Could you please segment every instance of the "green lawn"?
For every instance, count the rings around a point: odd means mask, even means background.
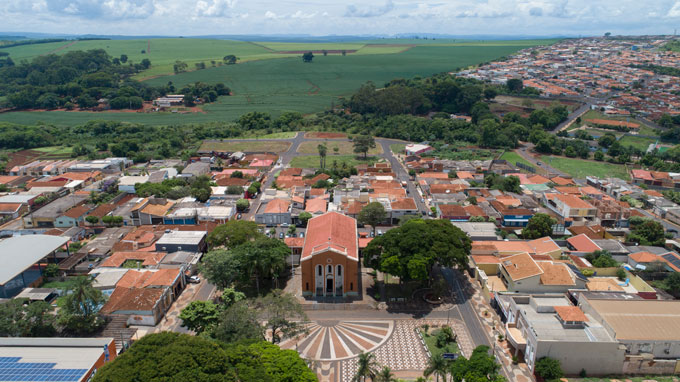
[[[204,141],[198,151],[219,151],[234,152],[238,151],[247,152],[267,152],[280,153],[286,151],[290,148],[291,143],[287,141],[269,141],[265,140],[249,141],[230,141],[227,140],[223,141]]]
[[[511,151],[506,151],[499,159],[505,160],[513,165],[514,165],[518,162],[522,163],[529,166],[535,167],[535,165],[531,163],[515,152]]]
[[[642,382],[650,380],[660,382],[673,382],[677,381],[677,377],[669,376],[663,376],[651,375],[653,376],[635,377],[629,376],[614,378],[566,378],[566,382],[611,382],[615,380],[621,381]]]
[[[422,329],[420,331],[422,335],[426,345],[430,352],[432,356],[445,353],[459,353],[459,349],[456,342],[451,342],[441,349],[436,346],[436,335],[439,330],[430,330],[430,334],[426,334]]]
[[[639,130],[639,134],[641,135],[654,136],[658,136],[659,134],[659,132],[655,129],[652,128],[645,125],[642,125]]]
[[[406,144],[392,144],[389,146],[392,153],[397,154],[404,154],[405,152],[405,148]]]
[[[151,39],[151,52],[143,55],[140,50],[146,49],[147,40],[81,41],[65,48],[59,52],[78,49],[105,48],[115,57],[125,52],[134,63],[146,57],[153,63],[150,71],[142,73],[141,77],[158,76],[144,82],[153,86],[166,85],[170,80],[177,88],[199,81],[209,83],[223,82],[232,89],[233,95],[219,98],[217,102],[202,107],[205,113],[138,113],[50,111],[46,112],[16,112],[0,114],[0,120],[24,124],[49,123],[66,126],[82,124],[91,120],[125,121],[152,124],[180,124],[235,120],[243,114],[252,111],[269,112],[274,118],[286,111],[298,111],[304,114],[314,113],[338,104],[339,98],[351,94],[368,81],[382,84],[393,79],[429,75],[490,61],[536,44],[533,40],[514,42],[473,42],[460,40],[442,41],[438,44],[423,40],[420,45],[398,53],[388,46],[390,54],[316,55],[312,63],[303,63],[299,57],[286,57],[257,44],[236,41],[189,39]],[[193,62],[219,58],[227,54],[234,54],[243,59],[242,63],[215,67],[168,76],[162,76],[176,59],[183,59],[193,68]],[[6,49],[14,59],[35,57],[65,45],[61,43],[24,46]],[[410,40],[399,41],[395,42],[376,40],[366,43],[375,44],[418,44]],[[367,46],[377,54],[383,47]]]
[[[338,162],[339,167],[344,161],[350,168],[360,164],[372,164],[376,162],[378,158],[370,156],[366,159],[352,155],[328,155],[326,159],[327,163],[326,167],[331,167],[334,160]],[[320,157],[317,155],[306,155],[304,156],[297,156],[292,159],[289,165],[290,167],[303,168],[320,168]]]
[[[298,132],[279,132],[261,135],[243,135],[243,138],[252,139],[254,138],[259,139],[291,139],[295,137]]]
[[[655,139],[639,137],[635,136],[625,136],[618,141],[624,146],[632,146],[643,151],[647,150],[650,144],[656,143]]]
[[[75,278],[68,278],[64,281],[56,281],[46,282],[42,284],[41,288],[54,288],[62,290],[66,290],[73,286],[75,282]]]
[[[587,176],[595,176],[604,178],[609,177],[617,177],[625,180],[629,180],[629,175],[624,165],[614,164],[603,162],[598,162],[590,160],[585,160],[574,158],[547,156],[542,156],[541,160],[545,163],[557,169],[565,172],[576,178],[584,178]]]

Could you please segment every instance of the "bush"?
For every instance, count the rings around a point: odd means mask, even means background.
[[[55,277],[58,275],[59,271],[59,267],[57,264],[51,263],[45,267],[43,274],[43,275],[47,277]]]
[[[592,269],[583,269],[581,272],[584,276],[589,277],[593,276],[594,272]]]
[[[563,372],[559,361],[548,357],[543,357],[536,362],[535,367],[535,373],[539,376],[548,381],[557,380],[563,377]]]
[[[619,268],[618,270],[617,268],[616,274],[617,278],[622,281],[626,279],[627,278],[627,274],[623,268]]]

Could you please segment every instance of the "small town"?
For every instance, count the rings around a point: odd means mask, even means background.
[[[0,382],[680,382],[680,35],[680,0],[645,2],[564,0],[406,1],[67,0],[5,0],[0,7]]]

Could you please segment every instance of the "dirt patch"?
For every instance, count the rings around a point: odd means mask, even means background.
[[[345,139],[347,138],[347,134],[343,133],[325,132],[309,132],[305,133],[304,138],[311,139]]]
[[[279,153],[287,151],[290,147],[291,143],[287,141],[257,140],[246,141],[228,140],[221,141],[213,140],[207,140],[209,141],[204,141],[199,149],[199,152],[210,152],[214,151],[219,152],[227,152],[231,153],[239,151],[246,153]]]
[[[303,54],[311,51],[312,53],[317,54],[323,54],[324,50],[300,50],[296,51],[278,51],[274,53],[281,54]],[[355,53],[357,52],[356,48],[355,50],[325,50],[328,54],[342,54],[343,51],[347,54]]]
[[[11,169],[12,167],[29,163],[44,155],[45,153],[40,151],[27,149],[29,150],[24,150],[8,154],[9,160],[6,166],[7,169]]]
[[[51,51],[47,53],[40,55],[43,56],[56,53],[69,47],[72,46],[78,42],[77,40],[76,40]]]

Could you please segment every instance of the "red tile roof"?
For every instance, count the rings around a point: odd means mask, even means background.
[[[84,205],[80,205],[69,209],[62,215],[75,219],[79,218],[86,214],[90,209],[90,208]]]
[[[264,213],[287,213],[291,202],[283,199],[275,198],[268,202],[264,210]]]
[[[130,252],[117,252],[104,260],[100,265],[102,267],[119,267],[128,260],[133,260],[142,261],[142,266],[151,266],[159,264],[161,260],[165,257],[166,253],[160,252],[128,251]]]
[[[568,238],[567,241],[571,246],[575,248],[576,251],[590,253],[602,249],[595,243],[585,234],[579,234],[579,235]]]
[[[165,290],[160,288],[143,288],[139,289],[135,288],[116,288],[109,298],[106,304],[102,307],[101,312],[105,314],[120,311],[152,311],[156,304],[161,298],[165,292]]]
[[[305,209],[306,212],[315,213],[325,213],[327,209],[326,200],[322,198],[314,198],[316,199],[311,199],[307,200],[306,204]]]
[[[581,322],[587,322],[588,320],[583,311],[579,307],[573,306],[554,306],[555,311],[562,320],[562,321]]]
[[[356,220],[352,218],[336,212],[330,212],[323,215],[309,219],[301,260],[309,259],[316,253],[329,250],[338,252],[344,254],[349,258],[358,261],[358,246]]]

